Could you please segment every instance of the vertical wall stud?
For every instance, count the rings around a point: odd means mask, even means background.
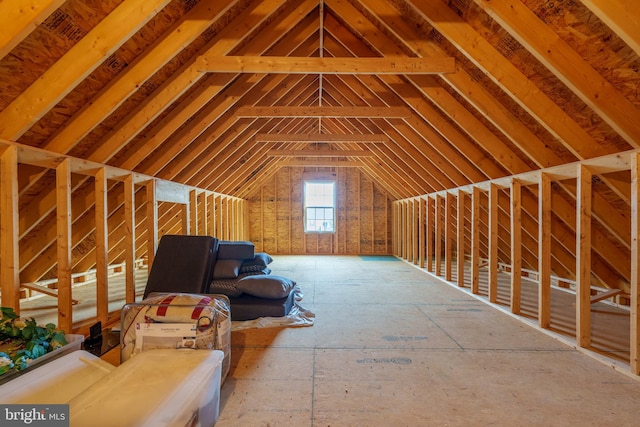
[[[147,246],[148,268],[150,269],[153,263],[158,242],[158,206],[155,189],[155,179],[150,179],[146,185],[146,198],[147,196],[146,205],[147,215],[146,219],[147,231]]]
[[[442,196],[436,194],[435,199],[435,213],[434,217],[435,227],[435,255],[434,259],[435,265],[435,276],[442,276],[442,250],[443,228]]]
[[[497,275],[498,269],[498,206],[499,188],[491,182],[489,190],[489,198],[488,217],[489,221],[488,230],[488,249],[489,253],[488,262],[488,293],[489,301],[494,303],[497,302],[498,279]]]
[[[522,231],[521,183],[516,179],[512,179],[511,182],[510,196],[511,204],[510,203],[511,210],[510,214],[511,218],[510,228],[511,234],[511,312],[519,315],[521,307],[521,286],[522,264],[522,243],[521,239]]]
[[[131,303],[135,302],[135,271],[136,249],[135,222],[135,191],[133,177],[134,176],[130,175],[125,178],[124,185],[124,223],[126,232],[125,235],[125,294],[126,302]]]
[[[465,230],[464,226],[465,218],[465,192],[459,191],[457,195],[457,227],[456,225],[457,239],[457,283],[459,287],[463,287],[464,283],[465,247]]]
[[[96,295],[97,319],[103,324],[107,324],[108,312],[108,224],[107,187],[106,169],[101,167],[96,174],[95,179],[95,226],[96,224],[95,237],[96,273]]]
[[[426,247],[427,271],[433,271],[434,245],[434,223],[435,211],[434,206],[435,200],[431,197],[427,197],[426,202]]]
[[[71,194],[71,168],[70,159],[66,158],[56,167],[56,202],[57,242],[57,264],[58,286],[58,327],[67,333],[72,332],[72,276],[71,267],[72,261],[72,241],[71,237],[72,227]]]
[[[445,261],[445,280],[451,281],[452,277],[452,268],[453,246],[453,212],[454,208],[453,199],[453,195],[448,191],[445,195],[444,224],[444,239]]]
[[[473,187],[472,198],[471,237],[471,289],[472,293],[477,294],[479,293],[479,279],[480,257],[480,198],[481,196],[479,187]]]
[[[425,254],[426,232],[426,201],[424,197],[419,197],[419,231],[418,229],[419,236],[419,267],[424,269],[425,265]]]
[[[189,193],[189,230],[189,234],[197,235],[198,232],[200,219],[199,218],[198,199],[196,190],[192,189]]]
[[[538,309],[538,322],[540,327],[545,328],[550,328],[551,287],[551,182],[550,177],[543,172],[540,177],[538,195],[538,278],[539,282]]]
[[[592,173],[583,165],[578,165],[576,215],[577,219],[576,232],[576,339],[579,346],[588,347],[591,342],[591,317],[590,313],[591,307],[590,299],[591,279],[591,241],[592,195]]]
[[[0,158],[0,277],[1,306],[13,308],[16,313],[20,313],[19,300],[20,290],[19,267],[19,199],[18,176],[18,154],[16,146],[12,145],[5,149]]]
[[[640,153],[633,153],[631,161],[631,266],[630,295],[631,299],[630,308],[630,362],[631,372],[636,375],[640,375]]]
[[[420,219],[420,211],[419,213],[420,198],[413,198],[412,201],[413,208],[412,233],[413,248],[412,253],[412,262],[417,265],[419,261],[419,245],[420,237],[419,239]]]

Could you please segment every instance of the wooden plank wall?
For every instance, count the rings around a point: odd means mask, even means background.
[[[550,290],[553,281],[559,287],[568,288],[571,281],[575,295],[576,343],[581,348],[589,349],[591,342],[591,303],[612,297],[618,304],[630,306],[630,367],[633,374],[640,375],[640,278],[638,271],[640,198],[638,193],[640,149],[626,152],[535,171],[396,201],[392,205],[393,254],[430,271],[448,281],[452,280],[452,266],[457,265],[457,286],[469,288],[472,293],[479,294],[478,277],[480,268],[487,270],[488,286],[485,297],[492,303],[497,303],[497,274],[499,270],[510,272],[509,308],[514,315],[520,315],[521,279],[525,271],[528,278],[539,282],[537,315],[538,325],[546,330],[552,327],[550,320],[551,305]],[[597,266],[592,260],[592,182],[599,176],[623,171],[631,173],[631,222],[626,225],[632,237],[630,252],[630,285],[628,291],[617,288],[613,282],[608,289],[592,285],[593,270]],[[577,232],[574,241],[576,257],[574,280],[553,276],[552,272],[554,252],[552,246],[554,225],[552,201],[555,184],[569,181],[577,183],[578,195],[575,211]],[[538,208],[537,228],[538,232],[535,240],[524,240],[525,221],[522,212],[522,192],[525,188],[536,196]],[[525,270],[523,260],[525,252],[537,257],[536,267]],[[528,242],[538,247],[527,247],[523,242]]]
[[[274,254],[370,254],[387,255],[391,253],[391,198],[383,189],[357,168],[336,168],[335,172],[317,172],[298,167],[284,167],[279,170],[248,198],[249,238],[256,246],[256,250]],[[336,181],[336,233],[304,233],[303,188],[305,179],[331,179]]]

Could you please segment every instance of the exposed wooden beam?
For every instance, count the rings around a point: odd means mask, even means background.
[[[71,163],[70,159],[65,159],[56,169],[56,189],[57,207],[56,211],[57,237],[57,265],[58,287],[58,327],[68,333],[72,331],[73,322],[72,317],[72,246],[72,224],[71,201]]]
[[[201,72],[243,73],[274,73],[297,74],[432,74],[453,73],[455,69],[455,59],[451,57],[428,58],[406,57],[402,58],[362,57],[294,57],[272,56],[201,56],[196,60],[196,65]]]
[[[639,207],[640,199],[640,154],[636,153],[632,155],[631,170],[632,193],[631,196],[632,201],[631,216],[631,233],[632,237],[631,254],[630,307],[630,365],[632,373],[636,375],[640,375],[640,236],[640,211]]]
[[[590,303],[593,304],[600,301],[610,298],[614,297],[623,293],[623,289],[610,289],[610,290],[599,293],[590,297]]]
[[[15,146],[5,147],[0,159],[0,207],[2,214],[0,218],[0,231],[2,235],[0,242],[0,293],[2,306],[11,307],[19,314],[20,310],[19,295],[19,251],[17,250],[19,242],[18,226],[19,206],[17,173],[18,169],[18,154]]]
[[[259,142],[280,142],[303,143],[329,143],[334,142],[381,143],[387,143],[390,141],[389,137],[383,134],[311,134],[272,134],[263,133],[255,135],[254,139]]]
[[[610,28],[634,50],[640,56],[640,35],[638,31],[640,24],[640,3],[636,0],[581,0],[582,4],[591,10],[602,21]]]
[[[67,0],[21,0],[19,1],[11,1],[0,2],[0,26],[3,30],[0,33],[0,58],[2,58],[7,54],[25,38],[42,22]]]
[[[349,161],[327,160],[291,160],[289,161],[282,161],[278,162],[278,165],[284,167],[363,167],[364,165],[361,161]]]
[[[15,141],[21,136],[65,96],[70,92],[118,48],[168,4],[170,0],[155,0],[141,3],[136,0],[130,0],[122,3],[75,45],[7,107],[0,114],[0,136]]]
[[[267,151],[267,155],[273,157],[282,156],[305,157],[373,157],[376,155],[370,151],[360,150],[281,150],[276,149]]]
[[[352,118],[360,117],[377,118],[406,118],[410,116],[410,111],[404,107],[374,107],[354,106],[340,107],[288,106],[245,106],[238,109],[236,116],[245,118],[264,117],[298,118],[321,117],[343,118],[347,117]]]
[[[519,0],[496,2],[488,0],[475,0],[475,3],[494,19],[535,57],[553,73],[617,132],[634,148],[639,148],[640,134],[640,111],[619,92],[586,61]]]
[[[579,165],[577,169],[578,176],[577,181],[578,188],[576,204],[576,214],[577,220],[576,235],[576,342],[581,347],[588,347],[591,343],[591,304],[590,300],[591,278],[591,248],[592,236],[591,232],[592,222],[592,173],[583,165]]]

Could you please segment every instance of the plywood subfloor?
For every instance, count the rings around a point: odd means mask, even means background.
[[[304,293],[303,305],[316,313],[316,323],[313,327],[240,330],[232,333],[232,369],[221,391],[219,427],[234,426],[511,426],[638,425],[637,409],[640,404],[640,380],[613,369],[562,341],[542,332],[423,271],[395,258],[326,256],[276,256],[271,266],[274,274],[290,277],[302,286]],[[554,309],[557,325],[575,309],[570,305]]]

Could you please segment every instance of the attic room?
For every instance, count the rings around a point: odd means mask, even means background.
[[[124,308],[141,302],[163,236],[211,237],[226,243],[245,242],[269,259],[271,275],[289,277],[300,292],[299,308],[316,316],[311,327],[244,327],[233,321],[227,375],[218,373],[216,425],[470,425],[576,425],[632,425],[640,391],[640,213],[639,4],[632,0],[265,0],[0,0],[0,249],[0,306],[19,316],[52,323],[67,335],[91,339],[96,329],[120,331]],[[108,371],[134,365],[121,359],[121,338],[93,362]],[[100,409],[123,414],[128,425],[141,425],[128,410]],[[189,425],[211,425],[203,414]]]

